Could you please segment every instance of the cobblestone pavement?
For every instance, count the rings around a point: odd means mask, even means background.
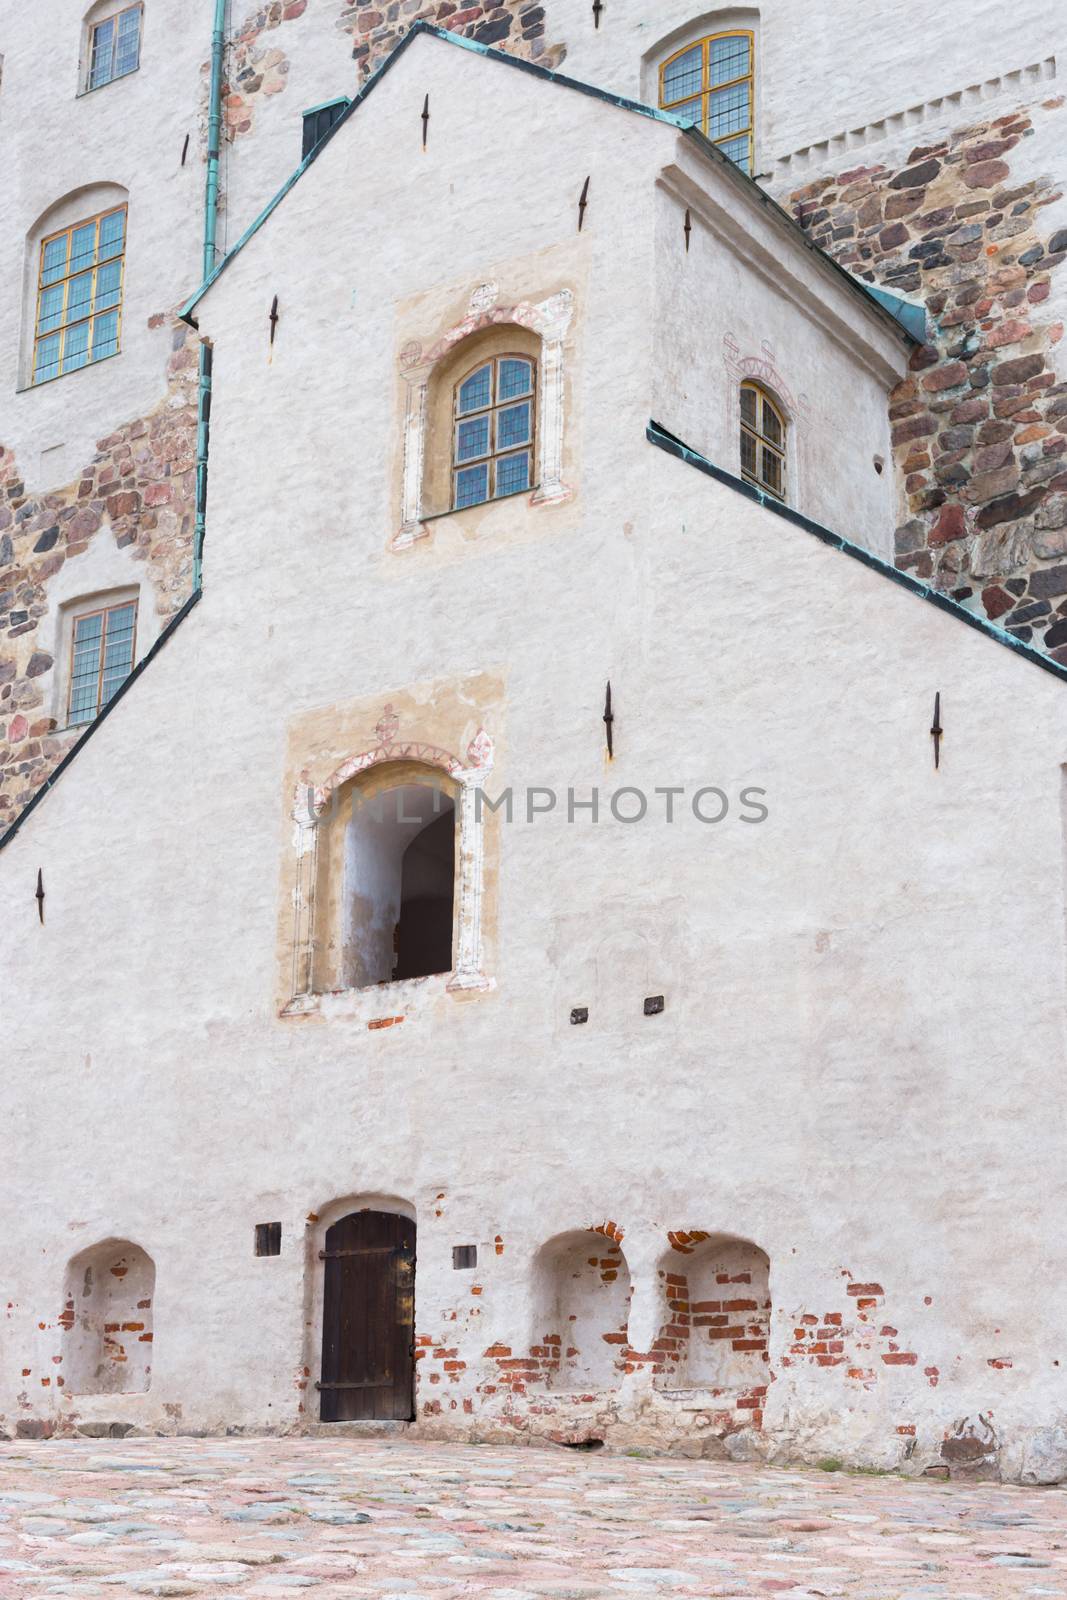
[[[861,1600],[994,1600],[1003,1596],[1067,1596],[1067,1496],[1064,1492],[783,1470],[553,1450],[352,1439],[239,1439],[49,1442],[0,1446],[0,1596],[239,1596],[278,1600],[307,1590],[319,1600],[373,1596],[377,1600],[597,1600],[601,1597],[856,1597]]]

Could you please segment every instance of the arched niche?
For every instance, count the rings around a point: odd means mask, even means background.
[[[147,1392],[151,1383],[155,1281],[155,1262],[141,1247],[127,1240],[110,1240],[95,1245],[75,1256],[68,1265],[65,1308],[63,1313],[62,1372],[67,1393],[77,1395]]]
[[[567,1392],[601,1392],[618,1387],[625,1367],[631,1284],[629,1270],[620,1244],[588,1228],[560,1234],[544,1244],[535,1258],[533,1288],[535,1311],[533,1355],[541,1364],[541,1380],[549,1389]]]
[[[769,1256],[753,1242],[737,1237],[696,1231],[677,1233],[658,1264],[667,1308],[661,1341],[665,1371],[656,1381],[657,1386],[670,1389],[706,1389],[732,1403],[767,1385],[770,1314]]]

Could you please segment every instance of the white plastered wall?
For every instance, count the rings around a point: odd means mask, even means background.
[[[936,1458],[945,1429],[989,1409],[1012,1448],[1067,1411],[1060,1358],[1067,1262],[1053,1217],[1067,1200],[1060,1116],[1065,953],[1062,782],[1067,726],[1064,684],[999,643],[643,441],[652,390],[653,201],[663,130],[424,41],[381,84],[377,167],[338,140],[269,225],[273,230],[223,277],[203,319],[217,346],[210,577],[203,599],[0,857],[0,964],[20,1006],[10,1025],[3,1091],[10,1126],[31,1125],[61,1096],[47,1146],[17,1142],[0,1178],[14,1291],[0,1333],[4,1386],[3,1426],[57,1411],[40,1385],[56,1351],[66,1261],[96,1238],[137,1238],[157,1263],[155,1356],[150,1394],[109,1398],[110,1415],[151,1427],[299,1426],[306,1417],[305,1219],[336,1196],[401,1195],[418,1213],[417,1332],[467,1355],[424,1427],[506,1432],[504,1399],[481,1397],[495,1342],[515,1349],[531,1319],[536,1252],[558,1233],[616,1222],[634,1283],[631,1336],[645,1351],[663,1319],[656,1274],[669,1230],[682,1226],[758,1240],[772,1263],[771,1393],[765,1435],[781,1451],[895,1465],[904,1410],[917,1429],[915,1467]],[[551,815],[502,827],[497,987],[472,998],[445,994],[397,1027],[279,1017],[275,1003],[279,863],[293,826],[283,775],[286,723],[310,709],[492,668],[507,681],[509,754],[492,784],[556,788],[761,787],[768,821],[701,825],[683,803],[674,824]],[[574,420],[583,466],[574,501],[540,512],[521,504],[447,553],[390,552],[396,450],[383,440],[382,394],[396,393],[394,307],[451,263],[455,295],[573,235],[575,195],[593,164]],[[847,1310],[854,1283],[876,1283],[916,1365],[884,1364],[869,1388],[837,1368],[784,1364],[798,1315]],[[359,320],[321,288],[322,233],[342,194],[381,220],[361,265],[372,315]],[[482,189],[456,154],[472,105],[485,119],[538,120],[525,186]],[[402,195],[394,181],[407,153],[391,129],[429,79],[447,135]],[[637,1372],[591,1414],[603,1426],[635,1428],[650,1391]],[[135,1106],[137,1133],[101,1191],[98,1140]],[[267,366],[264,287],[280,278],[286,318]],[[253,1227],[281,1220],[283,1255],[254,1258]],[[607,766],[600,718],[611,676],[616,759]],[[947,731],[938,771],[928,733],[936,691]],[[479,1245],[477,1277],[452,1271],[452,1245]],[[656,1428],[676,1437],[679,1413],[659,1399]],[[40,925],[32,895],[39,866],[48,892]],[[664,994],[662,1014],[643,1014],[648,992]],[[989,1215],[1011,1218],[1011,1251]]]

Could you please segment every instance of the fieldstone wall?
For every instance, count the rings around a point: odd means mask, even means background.
[[[914,354],[911,375],[892,395],[893,444],[906,514],[897,532],[897,565],[916,573],[1023,640],[1044,646],[1058,660],[1067,661],[1067,382],[1058,381],[1052,356],[1065,328],[1046,314],[1053,274],[1067,257],[1067,229],[1050,234],[1042,229],[1043,209],[1061,195],[1052,178],[1014,176],[1013,155],[1034,130],[1034,116],[1063,115],[1063,97],[956,131],[948,138],[913,149],[904,167],[864,166],[811,182],[789,197],[789,207],[812,238],[851,271],[893,292],[926,300],[932,342]]]
[[[392,50],[415,21],[422,20],[555,69],[567,53],[563,44],[549,45],[545,32],[546,5],[538,0],[474,0],[468,4],[452,0],[345,0],[335,26],[351,38],[361,81],[367,77]],[[252,131],[256,106],[262,97],[280,93],[286,86],[289,64],[284,50],[265,37],[306,12],[309,0],[274,0],[255,9],[236,30],[227,57],[223,107],[225,132],[231,141]]]
[[[66,563],[84,553],[93,539],[110,538],[147,566],[141,607],[154,603],[164,619],[178,610],[191,593],[195,495],[198,341],[193,330],[174,320],[165,398],[149,415],[129,421],[98,442],[97,452],[73,482],[40,496],[28,497],[13,454],[0,446],[0,831],[14,819],[84,730],[62,728],[53,717],[50,692],[53,655],[38,646],[38,631],[49,609],[48,587]],[[166,319],[160,314],[150,325],[161,326]]]

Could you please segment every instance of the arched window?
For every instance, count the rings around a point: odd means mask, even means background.
[[[659,105],[684,121],[687,125],[697,127],[749,176],[754,169],[754,34],[746,29],[708,36],[686,46],[667,59],[660,68]]]
[[[780,500],[786,498],[786,421],[784,415],[761,386],[752,382],[744,382],[740,390],[740,430],[741,470],[744,480]]]
[[[36,385],[119,352],[126,227],[126,205],[122,204],[94,215],[84,216],[41,238],[37,270],[32,379]]]
[[[340,920],[335,951],[325,950],[321,987],[356,989],[453,971],[456,859],[455,785],[445,776],[406,761],[378,769],[373,777],[353,784],[342,815]]]
[[[533,488],[536,362],[524,355],[508,352],[484,361],[463,377],[455,387],[452,508],[459,509]]]

